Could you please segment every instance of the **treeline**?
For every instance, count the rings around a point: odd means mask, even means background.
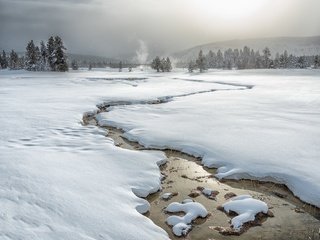
[[[3,50],[1,55],[0,53],[0,69],[4,69],[8,68],[14,70],[19,69],[23,69],[24,67],[24,57],[19,57],[17,53],[13,50],[10,52],[8,56],[7,55],[5,51]]]
[[[74,59],[72,60],[71,61],[71,66],[75,71],[77,68],[86,68],[90,69],[95,68],[104,68],[108,67],[113,68],[119,68],[120,64],[120,61],[113,60],[111,61],[103,61],[85,60],[78,60]],[[139,66],[142,64],[133,63],[126,61],[121,61],[122,68],[134,68]],[[75,68],[72,66],[76,66]],[[69,57],[72,58],[72,57],[73,56]]]
[[[29,71],[56,71],[63,72],[68,70],[67,58],[65,52],[66,48],[64,47],[62,39],[58,36],[55,37],[51,36],[48,40],[46,44],[41,40],[40,46],[36,46],[33,40],[29,41],[26,48],[26,52],[24,56],[19,56],[13,49],[8,57],[5,52],[6,51],[2,51],[2,55],[0,57],[0,65],[2,69],[8,68],[14,70],[21,69],[25,69]]]
[[[201,49],[198,55],[198,58],[193,61],[191,61],[187,64],[180,63],[178,67],[188,67],[189,72],[192,72],[197,69],[201,72],[207,69],[213,68],[218,69],[263,69],[286,68],[312,68],[310,67],[319,68],[320,66],[320,55],[310,56],[297,56],[290,54],[290,56],[286,50],[282,53],[277,53],[273,58],[270,50],[267,46],[261,53],[250,48],[245,46],[243,49],[229,49],[223,52],[220,49],[216,52],[210,51],[205,55]]]

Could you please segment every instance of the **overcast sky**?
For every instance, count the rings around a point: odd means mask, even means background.
[[[204,43],[240,38],[272,37],[277,36],[305,36],[320,35],[320,0],[0,0],[0,49],[24,51],[27,40],[33,39],[37,42],[42,39],[46,40],[51,35],[61,35],[68,48],[68,52],[99,55],[110,57],[135,52],[139,45],[139,42],[144,41],[148,48],[152,50],[172,52]]]

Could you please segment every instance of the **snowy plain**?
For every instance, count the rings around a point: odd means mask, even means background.
[[[218,177],[238,178],[243,177],[278,181],[286,184],[299,198],[320,207],[320,71],[307,70],[299,71],[256,71],[214,72],[201,75],[178,72],[167,74],[158,74],[151,72],[114,73],[104,71],[57,73],[37,73],[1,70],[0,75],[0,122],[1,126],[0,147],[0,239],[168,239],[167,233],[155,225],[147,218],[139,213],[148,210],[148,202],[136,196],[144,197],[160,188],[160,174],[158,166],[165,158],[164,153],[153,151],[129,151],[114,146],[113,141],[105,136],[105,131],[93,126],[81,126],[82,113],[96,109],[96,104],[111,101],[128,101],[135,102],[159,99],[169,99],[168,103],[151,105],[139,104],[112,107],[111,111],[97,116],[101,125],[110,125],[123,128],[127,137],[148,146],[160,148],[174,148],[203,157],[203,164],[212,167],[219,167]]]
[[[113,107],[112,111],[100,114],[98,118],[101,125],[105,124],[121,128],[126,131],[125,136],[129,139],[137,141],[146,146],[161,148],[172,148],[203,157],[203,162],[205,166],[218,168],[217,178],[245,178],[284,183],[300,198],[319,207],[320,201],[320,70],[273,70],[265,71],[254,71],[214,72],[201,75],[196,74],[190,76],[182,75],[173,77],[177,80],[184,80],[186,84],[192,82],[200,84],[220,84],[227,87],[231,90],[211,92],[175,98],[169,103],[157,105],[137,105]]]

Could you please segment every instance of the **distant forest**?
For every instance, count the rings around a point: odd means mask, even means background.
[[[273,59],[271,52],[267,46],[261,53],[259,51],[255,51],[246,46],[242,49],[229,49],[223,52],[220,49],[216,52],[210,51],[205,55],[201,49],[198,55],[198,58],[188,63],[177,63],[177,67],[181,67],[188,68],[190,73],[197,69],[201,72],[205,71],[207,69],[259,69],[300,68],[300,69],[307,68],[320,68],[320,55],[306,56],[297,56],[290,54],[290,56],[286,50],[282,53],[276,53]]]
[[[62,40],[59,36],[51,36],[45,44],[42,40],[40,46],[36,46],[32,39],[27,45],[25,54],[19,56],[13,49],[9,54],[4,51],[0,52],[0,68],[5,69],[7,68],[12,70],[23,69],[30,71],[58,71],[62,72],[67,71],[70,67],[74,70],[80,69],[79,67],[91,69],[94,68],[106,68],[104,67],[118,68],[120,72],[124,68],[128,68],[130,72],[133,67],[140,65],[129,61],[109,61],[105,58],[93,57],[89,60],[80,55],[74,55],[73,60],[68,60],[65,47]],[[276,53],[272,58],[272,54],[267,46],[261,53],[246,46],[242,49],[228,49],[223,52],[219,50],[216,52],[210,51],[205,55],[201,49],[197,58],[187,63],[183,62],[176,63],[176,67],[187,68],[190,73],[196,70],[203,72],[208,69],[263,69],[312,68],[320,68],[320,55],[306,56],[296,56],[288,53],[286,50],[282,53]],[[157,56],[149,65],[157,71],[168,72],[173,68],[169,57],[161,59]]]

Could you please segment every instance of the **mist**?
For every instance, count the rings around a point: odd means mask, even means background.
[[[320,7],[320,0],[255,0],[260,3],[250,9],[253,1],[247,0],[238,1],[232,0],[227,1],[223,4],[221,0],[138,0],[134,1],[128,0],[80,0],[60,0],[56,1],[46,0],[0,0],[0,49],[24,51],[27,41],[34,39],[36,43],[42,40],[47,40],[50,35],[59,35],[64,39],[68,52],[113,57],[124,56],[135,56],[138,61],[145,61],[149,55],[161,53],[166,54],[204,43],[224,40],[250,38],[286,36],[307,36],[320,35],[320,16],[317,11]]]

